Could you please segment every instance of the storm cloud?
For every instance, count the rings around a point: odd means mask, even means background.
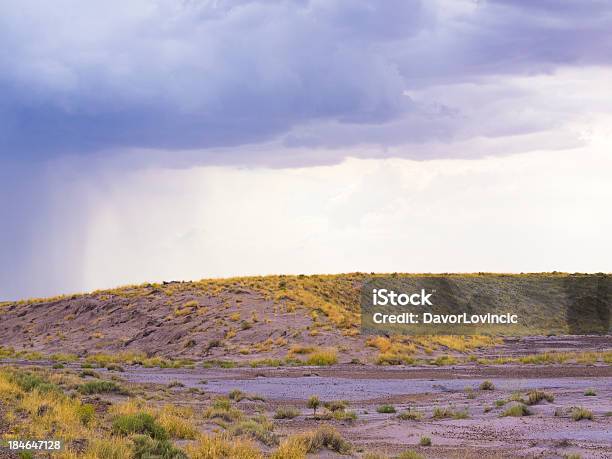
[[[46,159],[64,155],[133,148],[167,151],[224,148],[222,155],[239,154],[226,147],[277,142],[289,151],[295,147],[344,147],[368,143],[384,148],[413,142],[446,141],[461,136],[500,135],[488,128],[465,133],[465,106],[453,103],[440,93],[437,100],[419,97],[440,86],[450,94],[460,85],[482,86],[507,77],[554,73],[558,68],[609,65],[612,59],[612,4],[601,1],[566,2],[450,1],[387,0],[205,1],[146,0],[91,2],[64,0],[49,2],[27,0],[0,4],[0,101],[0,155],[15,160]],[[265,160],[255,150],[240,156],[240,162],[259,164]],[[512,95],[497,93],[480,103],[486,105]],[[516,132],[529,132],[539,127],[531,125]]]

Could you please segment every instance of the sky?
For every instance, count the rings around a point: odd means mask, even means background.
[[[145,0],[92,2],[23,0],[0,5],[0,300],[78,292],[140,282],[279,273],[541,271],[612,272],[612,96],[612,4],[606,1],[418,0]]]

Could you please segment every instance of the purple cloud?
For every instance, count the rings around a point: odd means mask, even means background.
[[[404,91],[417,91],[441,84],[475,83],[492,75],[513,75],[551,72],[560,66],[609,65],[612,58],[612,5],[600,1],[530,3],[506,1],[473,2],[361,1],[148,1],[88,3],[66,0],[49,3],[27,1],[0,5],[0,39],[4,45],[0,57],[0,155],[10,159],[45,158],[123,148],[145,148],[171,150],[226,147],[280,140],[287,146],[347,146],[370,141],[384,147],[408,142],[452,139],[462,115],[441,100],[438,112],[431,111],[431,105],[404,95]]]

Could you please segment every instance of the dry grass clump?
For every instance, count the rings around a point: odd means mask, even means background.
[[[263,459],[264,455],[251,440],[232,438],[226,435],[220,435],[214,436],[206,435],[202,435],[197,438],[197,441],[187,446],[186,451],[188,455],[191,459]]]
[[[198,434],[198,430],[192,421],[193,415],[192,409],[167,405],[158,412],[157,421],[161,427],[165,429],[171,438],[192,440],[196,438]]]
[[[430,437],[424,436],[420,438],[419,443],[422,446],[431,446],[432,442]]]
[[[292,406],[288,406],[284,407],[278,407],[274,415],[274,419],[292,419],[300,415],[300,410]]]
[[[527,393],[528,398],[526,402],[527,405],[535,405],[539,403],[543,400],[545,400],[551,404],[554,400],[554,395],[544,391],[534,390]]]
[[[502,417],[519,417],[528,416],[532,414],[531,410],[523,403],[516,403],[511,406],[503,412]]]
[[[443,355],[427,362],[433,365],[440,366],[454,365],[458,362],[456,358],[452,356],[448,355]]]
[[[572,407],[570,414],[573,420],[575,421],[579,421],[584,419],[588,420],[592,420],[593,419],[593,415],[592,411],[582,407]]]
[[[368,339],[366,343],[368,346],[377,348],[380,351],[375,362],[379,365],[391,365],[412,364],[416,361],[413,356],[416,352],[417,348],[415,344],[411,342],[408,342],[406,337],[395,336],[391,338],[377,336]]]
[[[439,407],[435,407],[432,414],[432,419],[450,419],[448,418],[457,419],[465,419],[469,418],[469,413],[467,409],[460,410],[456,410],[451,407],[445,407],[443,408]]]
[[[228,422],[234,422],[242,419],[244,413],[232,406],[230,400],[224,397],[219,397],[214,400],[212,404],[204,413],[204,417],[212,420],[219,419]]]
[[[261,415],[235,423],[230,429],[231,436],[242,436],[257,440],[266,445],[270,446],[278,444],[277,436],[273,433],[274,426],[265,416]]]
[[[315,351],[308,355],[306,362],[307,365],[318,366],[327,366],[336,364],[338,361],[337,350],[334,348],[323,348]]]
[[[398,414],[398,419],[403,420],[410,420],[417,421],[423,418],[423,413],[417,410],[413,410],[409,409]]]
[[[420,454],[412,450],[408,450],[401,453],[397,456],[397,459],[424,459],[424,457]]]
[[[482,382],[479,387],[480,390],[493,390],[495,389],[495,385],[489,380],[486,380]]]

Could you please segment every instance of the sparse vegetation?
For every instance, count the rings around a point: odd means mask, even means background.
[[[80,385],[78,388],[78,391],[83,394],[91,394],[114,393],[123,395],[127,395],[127,391],[121,386],[113,381],[109,381],[100,380],[96,381],[89,381]]]
[[[384,405],[378,406],[376,410],[379,413],[383,414],[387,414],[396,413],[396,411],[395,407],[391,405],[386,404]]]
[[[288,406],[284,407],[278,407],[275,413],[274,416],[275,419],[292,419],[300,415],[300,411],[296,408],[291,406]]]
[[[420,454],[412,450],[406,450],[398,455],[396,459],[424,459],[424,457]]]
[[[324,349],[320,349],[313,352],[308,355],[306,362],[307,365],[320,366],[325,366],[332,365],[336,364],[338,360],[337,355],[337,351],[332,348],[328,348]]]
[[[410,420],[417,421],[422,419],[423,415],[420,411],[416,410],[406,410],[402,412],[396,416],[401,420]]]
[[[315,395],[314,395],[310,397],[309,398],[307,402],[307,407],[313,410],[313,416],[317,417],[316,416],[316,411],[318,407],[319,407],[321,403],[319,397]]]
[[[528,416],[532,414],[528,407],[522,403],[516,403],[511,406],[503,412],[502,416],[507,417],[519,417]]]
[[[431,443],[431,438],[426,436],[422,436],[424,437],[421,437],[419,442],[420,446],[431,446],[432,442]]]
[[[592,420],[593,416],[592,411],[582,407],[573,407],[570,412],[571,416],[574,421],[587,420]]]
[[[597,395],[594,389],[587,389],[584,393],[585,396],[595,396]]]
[[[543,400],[545,400],[551,404],[554,400],[554,396],[548,392],[536,390],[532,390],[527,394],[528,398],[526,402],[527,405],[535,405],[539,403]]]
[[[112,424],[112,428],[113,432],[121,435],[140,434],[147,435],[153,439],[162,440],[167,440],[169,436],[165,429],[155,421],[154,417],[147,413],[141,412],[133,414],[116,416]]]
[[[479,389],[485,391],[485,390],[488,391],[494,390],[495,388],[494,384],[489,380],[485,380],[480,384]]]
[[[446,419],[450,418],[455,419],[465,419],[469,418],[469,413],[467,409],[460,410],[456,410],[451,407],[444,407],[446,408],[439,407],[435,407],[432,414],[432,419]]]

